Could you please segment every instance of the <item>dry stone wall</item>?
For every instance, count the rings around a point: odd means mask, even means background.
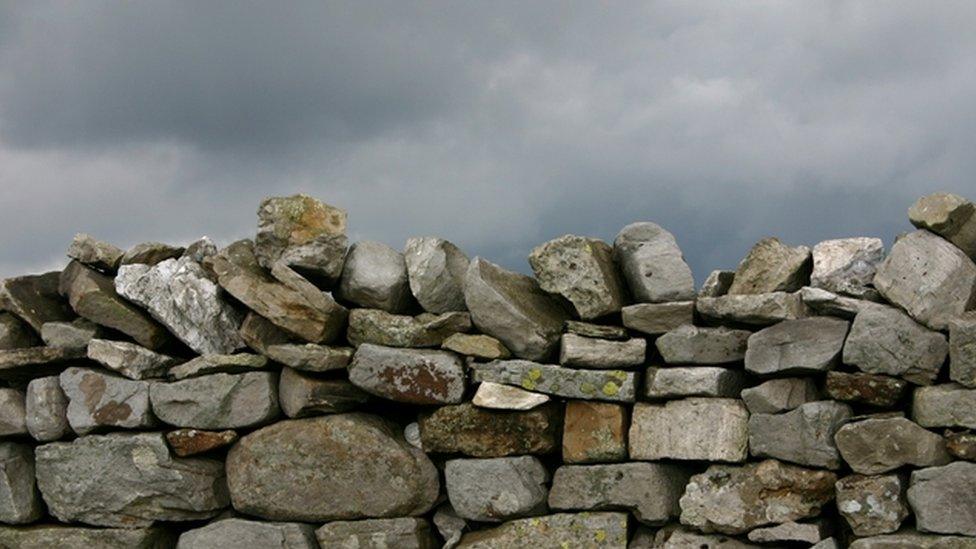
[[[269,198],[260,205],[256,236],[220,249],[205,238],[184,247],[152,242],[125,249],[79,234],[66,251],[70,261],[61,272],[11,278],[0,282],[0,543],[5,548],[533,548],[976,548],[976,209],[966,198],[937,193],[920,199],[908,213],[917,230],[898,238],[887,251],[880,239],[859,237],[822,242],[811,248],[764,238],[730,271],[714,271],[698,290],[673,234],[650,221],[627,225],[611,243],[571,234],[543,243],[528,258],[534,277],[512,272],[436,237],[410,238],[401,252],[378,242],[347,242],[345,212],[304,195]]]

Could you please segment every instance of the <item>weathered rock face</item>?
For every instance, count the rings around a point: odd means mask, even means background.
[[[707,277],[698,293],[698,297],[716,297],[726,295],[734,279],[735,271],[714,270]]]
[[[322,235],[305,244],[289,247],[279,256],[277,262],[286,265],[318,286],[324,288],[335,288],[340,279],[349,247],[347,237],[343,235]]]
[[[625,549],[627,545],[627,530],[628,516],[624,513],[600,512],[602,513],[565,513],[525,519],[513,520],[493,529],[467,533],[461,539],[458,549],[492,549],[502,547],[578,547],[582,549]],[[580,532],[590,533],[590,537],[581,537]]]
[[[243,374],[213,374],[169,383],[155,382],[150,385],[149,393],[153,411],[160,420],[174,426],[201,429],[230,429],[256,426],[270,421],[279,416],[277,372],[250,372]]]
[[[908,211],[909,220],[920,229],[926,229],[944,238],[953,244],[971,258],[976,259],[976,206],[967,199],[951,193],[935,193],[918,199]]]
[[[73,431],[81,436],[96,430],[112,428],[133,429],[152,427],[157,424],[149,403],[149,383],[144,381],[135,381],[112,375],[96,369],[72,367],[59,374],[59,382],[62,390],[68,399],[67,419]]]
[[[897,417],[893,418],[873,418],[848,424],[837,431],[835,439],[838,450],[846,463],[856,472],[863,474],[878,474],[887,472],[908,464],[920,467],[945,464],[950,460],[942,437],[923,428],[907,419]]]
[[[0,350],[0,380],[6,380],[21,381],[58,373],[62,371],[68,363],[85,357],[85,349],[68,349],[48,347],[32,347],[22,349]]]
[[[45,274],[24,276],[4,279],[0,282],[0,310],[9,312],[29,324],[36,332],[40,333],[44,324],[48,322],[70,321],[76,316],[69,305],[61,295],[59,289],[61,272],[50,272]]]
[[[448,502],[438,507],[434,514],[432,520],[437,529],[444,541],[444,543],[441,549],[454,549],[460,541],[464,531],[467,527],[467,521],[459,517]]]
[[[890,408],[896,405],[904,395],[908,387],[908,383],[903,380],[882,375],[860,373],[828,372],[826,377],[825,388],[827,395],[836,400],[849,402],[862,403],[881,408]]]
[[[693,276],[673,235],[655,223],[649,222],[632,223],[620,230],[614,241],[613,258],[617,263],[634,299],[638,302],[647,303],[693,300],[695,293]]]
[[[798,293],[806,306],[817,314],[833,316],[852,320],[861,309],[876,305],[875,302],[843,296],[820,288],[804,287]]]
[[[238,332],[249,348],[261,353],[265,353],[270,346],[281,344],[289,344],[292,340],[292,336],[265,318],[253,312],[249,312],[246,316]]]
[[[544,514],[547,510],[546,501],[548,490],[549,473],[540,461],[532,456],[521,456],[484,459],[453,459],[445,464],[445,484],[451,504],[459,517],[484,522],[499,522],[513,518]]]
[[[279,385],[279,400],[282,411],[290,418],[302,417],[327,413],[338,413],[353,410],[368,401],[370,396],[345,379],[320,379],[290,368],[284,368],[280,376]]]
[[[651,399],[685,397],[690,396],[713,397],[738,397],[745,382],[743,373],[738,370],[717,367],[699,366],[689,367],[651,367],[646,370],[645,377],[644,396]]]
[[[572,400],[566,403],[562,442],[562,458],[565,463],[593,463],[623,461],[627,456],[627,433],[628,411],[622,405],[598,402]]]
[[[901,311],[891,307],[874,306],[863,310],[856,315],[843,351],[843,362],[857,366],[861,370],[868,373],[898,376],[916,384],[928,385],[934,381],[948,353],[948,344],[944,335],[927,329],[915,322]]]
[[[554,405],[545,405],[526,411],[505,412],[481,409],[467,403],[458,405],[441,407],[430,413],[422,414],[418,420],[423,449],[427,452],[438,453],[458,453],[474,457],[502,457],[511,455],[530,454],[541,455],[550,453],[558,448],[559,431],[561,427],[561,409]]]
[[[169,531],[163,527],[139,528],[94,528],[60,525],[36,525],[27,527],[0,526],[0,546],[22,549],[48,549],[54,547],[61,549],[114,549],[123,547],[137,549],[160,549],[171,547],[175,541]]]
[[[633,408],[632,421],[629,434],[630,458],[634,460],[658,460],[662,459],[701,460],[731,462],[744,461],[747,456],[748,434],[748,412],[740,400],[720,398],[689,398],[658,405],[654,404],[637,403]]]
[[[164,377],[171,368],[181,361],[172,357],[151,351],[140,346],[129,342],[98,339],[94,339],[89,342],[87,349],[88,358],[117,373],[134,380]]]
[[[56,440],[68,434],[71,430],[67,418],[68,399],[62,390],[57,376],[51,376],[32,380],[27,387],[25,401],[25,421],[27,430],[34,439],[44,442]]]
[[[647,343],[645,339],[636,338],[623,341],[614,341],[585,337],[572,334],[564,334],[561,339],[560,356],[559,363],[566,366],[603,369],[608,368],[625,368],[643,364],[646,354]]]
[[[702,297],[695,302],[696,310],[703,318],[718,322],[730,322],[761,326],[771,325],[781,321],[798,319],[810,316],[809,310],[803,302],[800,293],[773,292],[762,294],[734,295],[726,295],[718,297]]]
[[[411,349],[399,349],[363,343],[357,350],[349,367],[349,378],[351,382],[368,393],[395,401],[416,404],[448,404],[461,402],[466,388],[464,365],[458,356],[446,351]]]
[[[28,523],[39,519],[43,514],[41,499],[35,485],[35,470],[33,450],[29,445],[11,442],[0,442],[0,502],[0,521],[7,524],[19,524]]]
[[[626,289],[612,259],[613,249],[602,240],[572,235],[565,235],[537,247],[530,253],[529,262],[543,290],[565,297],[574,307],[579,317],[585,319],[592,319],[616,312],[625,304],[627,297]]]
[[[67,256],[85,265],[104,272],[114,273],[120,264],[124,251],[109,243],[97,240],[89,234],[77,233],[67,251]]]
[[[758,549],[763,546],[743,542],[723,535],[714,535],[702,534],[686,528],[676,526],[674,529],[668,527],[660,529],[655,539],[648,541],[648,545],[635,545],[633,539],[627,549],[684,549],[688,548],[725,549]]]
[[[746,294],[759,294],[773,292],[792,292],[798,290],[808,282],[812,267],[811,252],[809,248],[802,246],[792,248],[785,245],[778,238],[766,238],[757,243],[740,263],[736,271],[735,277],[728,291],[729,295]]]
[[[486,381],[519,386],[527,390],[569,398],[589,399],[626,402],[634,402],[636,391],[634,373],[617,370],[580,370],[522,360],[508,360],[472,365],[474,381]]]
[[[853,475],[840,479],[835,485],[838,510],[857,536],[870,536],[895,532],[900,528],[902,521],[911,514],[905,499],[906,478],[895,474],[875,476]]]
[[[345,234],[347,215],[344,210],[328,205],[302,193],[286,197],[270,197],[261,202],[258,211],[258,229],[255,241],[255,252],[260,264],[269,269],[287,250],[314,242],[319,238]]]
[[[16,389],[8,388],[0,388],[0,436],[5,436],[27,434],[25,402],[25,396],[24,392]]]
[[[654,463],[622,463],[605,465],[563,465],[556,470],[549,495],[549,506],[555,510],[585,510],[589,511],[626,510],[633,512],[638,521],[653,524],[663,524],[680,514],[678,502],[691,473],[677,465]]]
[[[124,253],[121,259],[120,265],[144,264],[152,266],[168,259],[176,259],[183,255],[185,248],[158,242],[146,242],[135,245]]]
[[[391,424],[375,416],[353,413],[277,422],[245,436],[232,448],[227,457],[227,481],[234,508],[240,512],[272,520],[324,521],[421,515],[432,508],[438,495],[440,485],[436,468],[421,451],[409,445]]]
[[[779,414],[752,414],[749,419],[749,446],[751,455],[758,457],[770,457],[812,467],[838,469],[841,464],[840,456],[834,442],[834,433],[850,419],[852,412],[849,406],[831,401],[806,402],[790,412]]]
[[[472,403],[478,407],[503,410],[528,410],[547,402],[551,399],[547,395],[531,392],[517,387],[488,382],[483,382],[478,385],[478,389],[472,399]]]
[[[5,350],[30,347],[34,346],[38,344],[37,337],[29,326],[11,314],[7,313],[0,313],[0,350]]]
[[[968,389],[956,384],[947,384],[928,387],[915,388],[912,408],[912,419],[924,427],[955,427],[976,428],[976,389]]]
[[[948,465],[917,470],[912,472],[907,497],[916,517],[916,526],[919,531],[950,534],[976,535],[976,464],[965,462],[955,462]]]
[[[670,364],[721,364],[740,361],[744,359],[751,331],[735,330],[723,327],[715,328],[703,328],[687,324],[663,334],[654,342],[663,359]]]
[[[827,317],[816,317],[783,322],[757,332],[749,337],[747,350],[745,354],[745,367],[747,371],[761,375],[820,372],[832,369],[838,364],[850,324],[846,321]]]
[[[238,440],[238,435],[234,430],[214,431],[204,431],[193,429],[179,429],[166,433],[166,440],[170,447],[177,456],[184,457],[201,454],[231,445]]]
[[[216,547],[232,547],[260,549],[317,549],[314,527],[307,524],[297,523],[263,522],[234,518],[226,518],[196,529],[188,530],[179,536],[178,549],[208,549]]]
[[[799,543],[816,544],[826,538],[830,529],[828,524],[824,521],[820,521],[812,523],[800,523],[791,521],[779,525],[751,530],[747,536],[749,540],[761,543]],[[822,549],[818,545],[816,549]]]
[[[49,322],[44,324],[41,331],[41,338],[46,346],[59,348],[86,349],[92,339],[100,338],[105,331],[99,326],[86,319],[79,318],[69,322]]]
[[[848,549],[976,549],[976,539],[957,536],[925,535],[910,530],[906,530],[895,534],[883,535],[855,540]]]
[[[657,303],[641,303],[627,306],[622,308],[621,313],[622,323],[629,329],[652,335],[663,334],[687,324],[691,324],[693,320],[695,301],[683,301],[681,302]]]
[[[952,319],[949,323],[949,373],[952,380],[970,388],[976,388],[976,310]]]
[[[629,339],[630,336],[625,328],[620,326],[605,325],[588,322],[572,320],[565,321],[565,329],[566,333],[574,334],[579,336],[602,339],[613,340],[622,340]]]
[[[268,368],[268,361],[264,356],[242,353],[231,355],[203,355],[182,364],[171,368],[168,373],[169,377],[178,380],[218,373],[244,373],[257,370],[262,370]]]
[[[394,347],[439,347],[445,339],[454,334],[470,331],[471,327],[471,319],[467,313],[451,312],[437,315],[425,313],[418,316],[396,315],[377,309],[354,309],[350,312],[347,339],[354,347],[366,343]]]
[[[451,351],[477,359],[486,360],[508,359],[512,354],[500,341],[493,337],[481,334],[467,334],[457,333],[449,336],[441,343],[441,348],[445,350]]]
[[[752,414],[772,414],[786,412],[804,404],[818,399],[819,395],[816,385],[811,378],[780,378],[767,381],[755,387],[744,389],[741,393],[741,397],[747,407]]]
[[[436,549],[440,547],[433,535],[428,520],[419,518],[394,518],[392,519],[373,519],[354,521],[342,521],[330,522],[315,531],[319,546],[324,547],[372,549],[370,548]]]
[[[334,347],[312,344],[275,344],[265,348],[264,353],[272,360],[298,370],[313,372],[322,372],[345,369],[351,360],[354,350],[348,347]]]
[[[410,290],[407,269],[403,255],[385,244],[371,241],[356,242],[350,249],[343,268],[339,289],[339,293],[342,299],[366,308],[380,309],[392,313],[402,313],[407,311],[415,304]]]
[[[463,288],[464,278],[470,262],[469,258],[455,245],[443,239],[432,237],[407,239],[404,249],[404,258],[407,269],[410,289],[419,304],[429,313],[441,313],[466,310]]]
[[[876,298],[877,293],[871,286],[878,264],[884,259],[884,244],[879,238],[858,237],[824,241],[816,245],[812,250],[813,266],[810,283],[813,287],[822,288],[835,293],[861,298]]]
[[[976,461],[976,434],[969,432],[964,432],[960,433],[947,433],[945,436],[947,452],[955,458],[970,461]]]
[[[205,519],[215,515],[229,503],[224,481],[224,468],[220,461],[198,458],[177,459],[172,457],[161,433],[116,434],[83,436],[71,442],[56,442],[36,447],[36,471],[38,487],[51,514],[61,521],[86,523],[91,525],[132,528],[150,526],[155,521],[180,521]]]

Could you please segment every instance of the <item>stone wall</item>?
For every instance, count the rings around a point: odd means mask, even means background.
[[[908,213],[917,230],[900,237],[888,251],[878,238],[852,238],[794,247],[770,237],[754,245],[735,271],[714,271],[698,290],[673,235],[652,222],[630,224],[610,243],[570,234],[539,245],[528,258],[535,277],[510,272],[438,238],[409,238],[402,252],[376,242],[347,243],[345,212],[303,195],[268,199],[259,206],[257,236],[219,249],[206,238],[183,247],[148,242],[126,251],[83,234],[73,239],[64,271],[6,279],[0,293],[0,548],[159,548],[538,548],[976,547],[976,426],[976,312],[976,220],[973,204],[955,195],[923,197]]]

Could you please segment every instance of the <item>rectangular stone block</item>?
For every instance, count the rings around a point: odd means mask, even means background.
[[[699,398],[695,397],[658,404],[637,403],[634,408],[629,435],[630,458],[634,460],[655,460],[668,459],[737,462],[746,461],[748,445],[748,411],[740,400],[723,398]]]

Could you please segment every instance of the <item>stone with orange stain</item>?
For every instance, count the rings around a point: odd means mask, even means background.
[[[563,429],[562,450],[563,460],[568,463],[595,463],[624,461],[627,456],[627,444],[626,439],[628,415],[626,407],[616,404],[576,400],[567,402]]]
[[[447,351],[393,348],[370,344],[363,344],[357,350],[349,367],[349,379],[353,384],[370,393],[388,399],[413,404],[448,404],[461,402],[466,388],[464,364],[459,356]]]
[[[482,409],[467,402],[459,405],[440,407],[434,412],[421,415],[419,419],[420,436],[424,450],[433,453],[457,453],[475,457],[500,457],[512,455],[529,454],[541,455],[550,453],[558,449],[558,439],[562,416],[560,407],[553,402],[527,411],[505,411]]]
[[[173,452],[180,457],[187,457],[207,452],[228,446],[238,440],[238,435],[234,430],[210,431],[186,428],[172,431],[166,433],[166,440]]]
[[[156,420],[151,410],[149,399],[149,382],[132,380],[91,368],[71,367],[62,372],[59,378],[60,385],[68,399],[67,416],[68,422],[74,432],[82,436],[98,429],[136,429],[150,427],[156,424]]]
[[[264,267],[270,268],[288,249],[312,243],[318,239],[345,234],[347,215],[345,211],[303,194],[297,194],[289,197],[270,197],[263,200],[258,209],[258,231],[255,238],[255,251],[259,261]]]

